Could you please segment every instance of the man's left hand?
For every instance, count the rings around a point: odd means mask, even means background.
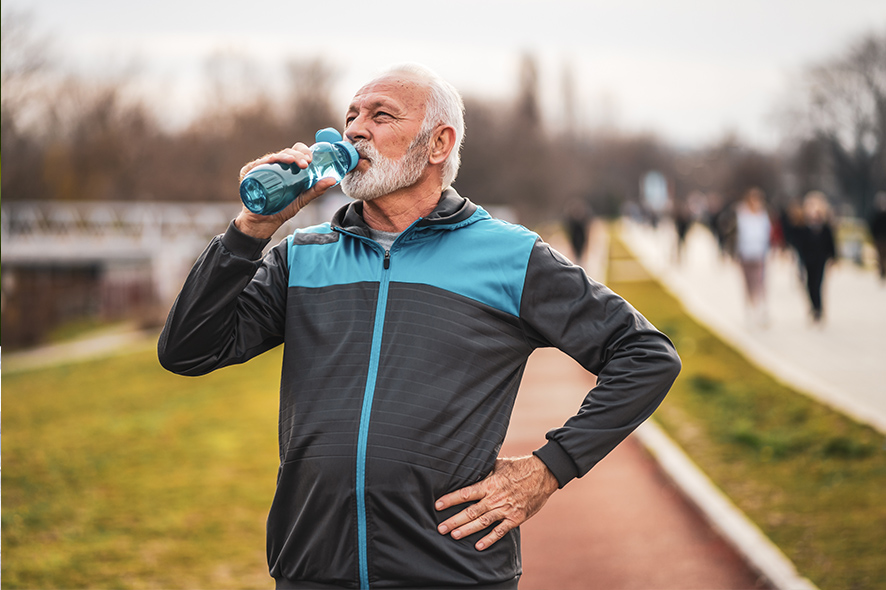
[[[507,532],[520,525],[540,510],[547,500],[558,488],[557,480],[544,463],[533,454],[524,458],[497,458],[493,472],[482,481],[445,495],[436,502],[435,506],[438,511],[471,501],[476,502],[437,526],[440,534],[450,533],[454,539],[460,539],[485,529],[498,522],[496,526],[475,545],[476,549],[482,551],[501,539]]]

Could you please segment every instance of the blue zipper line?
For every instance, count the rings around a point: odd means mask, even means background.
[[[379,289],[370,354],[369,368],[361,412],[357,445],[356,483],[358,527],[358,554],[360,585],[361,590],[369,590],[367,523],[366,519],[365,478],[367,447],[371,410],[379,368],[383,330],[390,280],[390,252],[394,249],[393,243],[389,250],[384,251],[383,266]],[[408,234],[423,218],[419,218],[400,234],[394,243],[400,242],[404,235]],[[363,240],[367,238],[350,234]],[[376,242],[369,240],[373,244],[380,248]],[[344,230],[339,230],[343,233],[350,233]]]
[[[384,271],[380,282],[370,355],[369,370],[362,406],[357,445],[357,479],[356,484],[358,523],[358,547],[360,586],[362,590],[369,590],[365,485],[365,474],[368,434],[371,411],[380,360],[381,346],[389,283],[389,253],[386,251]]]

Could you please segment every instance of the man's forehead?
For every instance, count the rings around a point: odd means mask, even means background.
[[[416,79],[407,75],[388,75],[374,80],[366,84],[356,93],[349,106],[349,110],[354,110],[360,108],[373,108],[381,106],[396,106],[407,108],[423,104],[427,89]]]

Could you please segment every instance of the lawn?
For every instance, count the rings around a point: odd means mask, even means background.
[[[264,523],[275,485],[277,463],[277,398],[280,356],[277,350],[244,366],[228,368],[202,378],[182,378],[165,372],[150,351],[42,370],[12,373],[3,371],[3,443],[2,578],[3,588],[273,588],[265,560]]]
[[[679,303],[649,276],[644,279],[634,266],[629,280],[620,280],[616,271],[607,284],[627,299],[675,342],[684,364],[682,373],[655,418],[725,493],[793,560],[801,573],[822,588],[886,588],[886,501],[886,437],[867,426],[863,426],[785,386],[757,368],[687,315]],[[611,269],[630,262],[631,254],[616,238],[610,250]]]

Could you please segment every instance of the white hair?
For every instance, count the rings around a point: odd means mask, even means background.
[[[429,90],[423,124],[418,137],[429,137],[434,128],[441,124],[453,127],[455,131],[455,145],[443,165],[442,182],[444,189],[450,187],[456,179],[460,165],[460,151],[463,143],[465,131],[464,114],[464,104],[461,96],[455,87],[427,67],[413,63],[406,63],[393,66],[384,71],[382,75],[409,74],[419,79]]]

